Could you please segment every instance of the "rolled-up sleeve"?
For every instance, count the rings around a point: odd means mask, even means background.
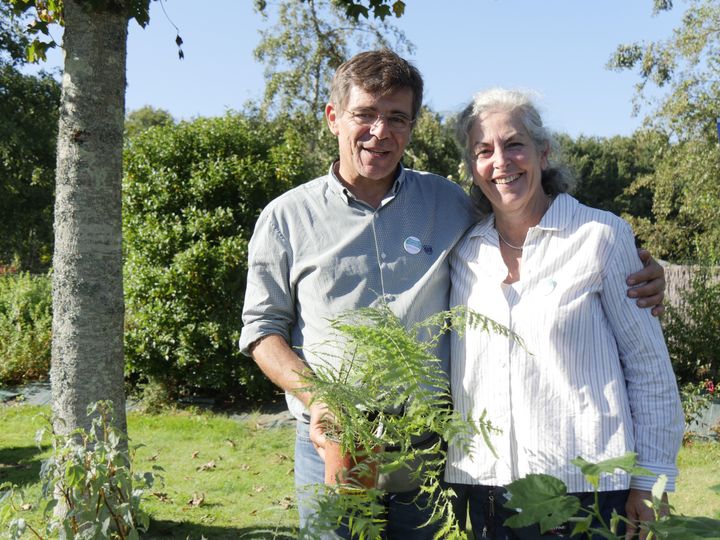
[[[638,309],[634,299],[627,298],[625,276],[640,269],[641,264],[638,258],[630,226],[624,221],[615,229],[616,233],[603,277],[602,303],[617,342],[632,416],[638,464],[656,474],[665,474],[668,478],[667,491],[673,491],[677,472],[676,461],[684,430],[684,419],[675,378],[659,322],[651,314],[649,309]],[[650,490],[656,478],[636,476],[631,479],[631,488]]]
[[[249,347],[259,339],[267,335],[276,334],[282,336],[286,341],[290,342],[290,330],[295,320],[295,303],[290,278],[290,268],[292,260],[292,252],[288,240],[282,233],[276,218],[270,209],[266,209],[259,218],[249,245],[247,284],[242,317],[243,326],[239,343],[241,353],[250,356]]]

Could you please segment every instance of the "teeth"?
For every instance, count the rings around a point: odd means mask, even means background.
[[[508,176],[508,177],[493,179],[494,183],[499,184],[508,184],[513,182],[518,179],[520,175],[518,174],[519,175]]]

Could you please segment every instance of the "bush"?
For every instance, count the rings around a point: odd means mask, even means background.
[[[68,435],[52,434],[53,454],[43,462],[40,474],[42,482],[42,495],[39,501],[44,523],[32,526],[22,514],[33,504],[25,502],[24,493],[16,486],[6,482],[0,488],[4,492],[0,500],[0,524],[7,524],[6,538],[19,539],[28,531],[40,540],[54,538],[85,539],[140,539],[140,532],[146,532],[149,526],[149,516],[141,507],[141,502],[155,481],[155,476],[152,472],[138,473],[131,468],[135,448],[128,452],[128,438],[116,429],[112,401],[100,401],[88,406],[88,416],[93,415],[92,426],[88,431],[79,428]],[[35,436],[39,446],[43,438],[44,429]]]
[[[239,337],[247,267],[247,244],[260,211],[271,200],[288,189],[313,177],[303,138],[286,123],[269,122],[255,115],[228,114],[224,117],[154,127],[128,140],[125,156],[124,209],[126,320],[126,369],[133,382],[160,382],[174,396],[201,394],[209,392],[245,398],[267,397],[270,386],[252,361],[239,354],[237,343]]]
[[[712,274],[710,269],[704,268],[695,273],[688,288],[682,296],[683,304],[678,307],[669,305],[663,323],[663,327],[673,367],[681,387],[689,383],[699,384],[708,379],[716,382],[720,377],[720,321],[720,283]]]
[[[9,385],[46,378],[49,370],[51,351],[52,303],[50,278],[46,276],[35,276],[25,273],[0,275],[0,383]]]

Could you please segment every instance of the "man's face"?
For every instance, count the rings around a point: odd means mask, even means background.
[[[341,108],[331,103],[326,106],[326,116],[330,129],[338,138],[340,162],[339,171],[342,180],[350,184],[359,184],[368,180],[391,183],[398,164],[410,139],[412,128],[412,106],[413,94],[411,89],[403,89],[381,96],[372,95],[353,85],[350,91],[345,106]]]

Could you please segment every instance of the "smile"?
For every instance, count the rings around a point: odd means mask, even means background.
[[[385,150],[376,150],[368,148],[363,148],[363,150],[375,156],[383,156],[389,153],[389,151]]]
[[[516,174],[518,175],[506,176],[508,177],[498,178],[492,179],[492,182],[495,184],[503,185],[512,183],[513,182],[520,178],[521,174]]]

